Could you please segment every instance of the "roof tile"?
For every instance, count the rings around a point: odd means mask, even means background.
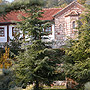
[[[6,17],[1,16],[0,19],[0,23],[7,22],[13,22],[17,21],[21,21],[23,20],[19,17],[20,15],[24,16],[28,15],[26,13],[19,11],[11,11],[11,12],[6,14]],[[45,9],[41,10],[45,13],[41,15],[44,16],[39,19],[41,20],[53,20],[54,17],[52,16],[54,15],[62,9],[60,8],[47,8],[49,9]]]

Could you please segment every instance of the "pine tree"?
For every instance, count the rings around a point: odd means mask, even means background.
[[[61,50],[43,49],[45,48],[39,40],[38,42],[36,42],[26,49],[29,49],[23,53],[22,52],[19,56],[19,59],[20,63],[18,65],[20,66],[16,69],[17,71],[17,75],[19,80],[19,84],[23,84],[23,87],[27,87],[26,86],[28,82],[32,83],[30,84],[35,83],[34,90],[39,90],[39,88],[40,86],[38,85],[43,84],[50,85],[51,82],[54,81],[59,73],[54,72],[57,70],[57,63],[61,63],[60,56],[61,58],[62,52]]]
[[[50,49],[46,49],[46,46],[44,42],[42,42],[42,38],[44,34],[45,35],[47,34],[43,31],[44,25],[44,23],[46,27],[47,26],[44,22],[39,19],[40,18],[42,13],[41,10],[41,9],[34,5],[35,6],[30,7],[30,11],[28,10],[27,12],[27,10],[25,11],[31,15],[27,18],[28,17],[23,17],[24,19],[25,20],[19,23],[19,24],[23,31],[25,35],[28,35],[29,41],[32,44],[26,48],[28,49],[23,53],[22,52],[19,56],[20,62],[18,65],[20,66],[17,68],[17,72],[20,78],[18,79],[21,79],[21,84],[28,85],[26,84],[30,81],[31,83],[35,83],[34,90],[38,90],[40,89],[39,85],[41,84],[39,83],[50,84],[51,80],[52,82],[56,76],[55,71],[57,66],[56,63],[60,63],[60,55],[54,50]],[[56,56],[56,60],[55,58]],[[24,77],[26,78],[23,78]]]
[[[23,30],[24,35],[27,35],[28,37],[28,41],[30,45],[27,45],[27,46],[24,52],[21,52],[18,57],[18,63],[16,65],[17,67],[15,68],[17,80],[16,79],[17,85],[19,85],[24,87],[28,84],[26,83],[35,83],[34,90],[38,90],[41,89],[40,86],[41,83],[47,84],[51,84],[49,83],[52,82],[58,73],[54,72],[57,70],[57,63],[61,63],[61,59],[60,61],[61,55],[64,53],[60,50],[56,50],[48,49],[47,50],[45,42],[42,42],[42,39],[43,35],[47,35],[48,34],[43,31],[44,26],[45,27],[49,25],[45,21],[41,21],[40,18],[41,18],[43,13],[42,10],[41,5],[42,7],[42,2],[39,0],[27,0],[25,1],[21,0],[24,2],[14,2],[9,5],[5,10],[6,12],[10,12],[12,10],[23,10],[26,14],[27,12],[27,17],[22,17],[23,20],[20,22],[18,22],[18,26],[17,27],[21,28],[22,32]],[[25,39],[26,41],[26,38]]]

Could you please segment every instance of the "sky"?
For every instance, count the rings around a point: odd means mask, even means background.
[[[11,2],[15,0],[5,0]]]

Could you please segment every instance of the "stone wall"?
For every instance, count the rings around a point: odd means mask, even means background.
[[[69,38],[67,37],[71,38],[75,38],[75,32],[78,30],[74,29],[73,30],[73,25],[72,24],[74,20],[76,25],[74,26],[77,26],[76,22],[79,18],[79,17],[82,12],[82,10],[79,6],[75,4],[76,5],[74,5],[66,10],[62,10],[62,11],[66,11],[62,14],[62,13],[55,16],[55,40],[59,42],[58,43],[60,42],[60,44],[55,45],[58,47],[59,47],[64,44],[66,44],[64,42]],[[71,16],[67,16],[66,18],[66,14],[67,15],[71,12],[74,11],[78,13],[79,13],[79,15],[77,15],[75,16],[76,15]],[[62,28],[61,30],[60,26],[61,24]],[[61,43],[62,41],[62,45]]]

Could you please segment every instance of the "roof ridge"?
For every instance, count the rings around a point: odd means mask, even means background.
[[[61,8],[43,8],[43,10],[55,9],[63,9]]]
[[[80,4],[76,1],[72,1],[72,2],[60,11],[58,12],[54,15],[53,14],[54,17],[61,12],[71,5],[75,3],[76,3],[82,7],[84,8],[84,6]]]
[[[59,13],[65,9],[69,6],[78,1],[72,1],[72,2],[60,11],[54,15],[52,16],[55,16]]]

